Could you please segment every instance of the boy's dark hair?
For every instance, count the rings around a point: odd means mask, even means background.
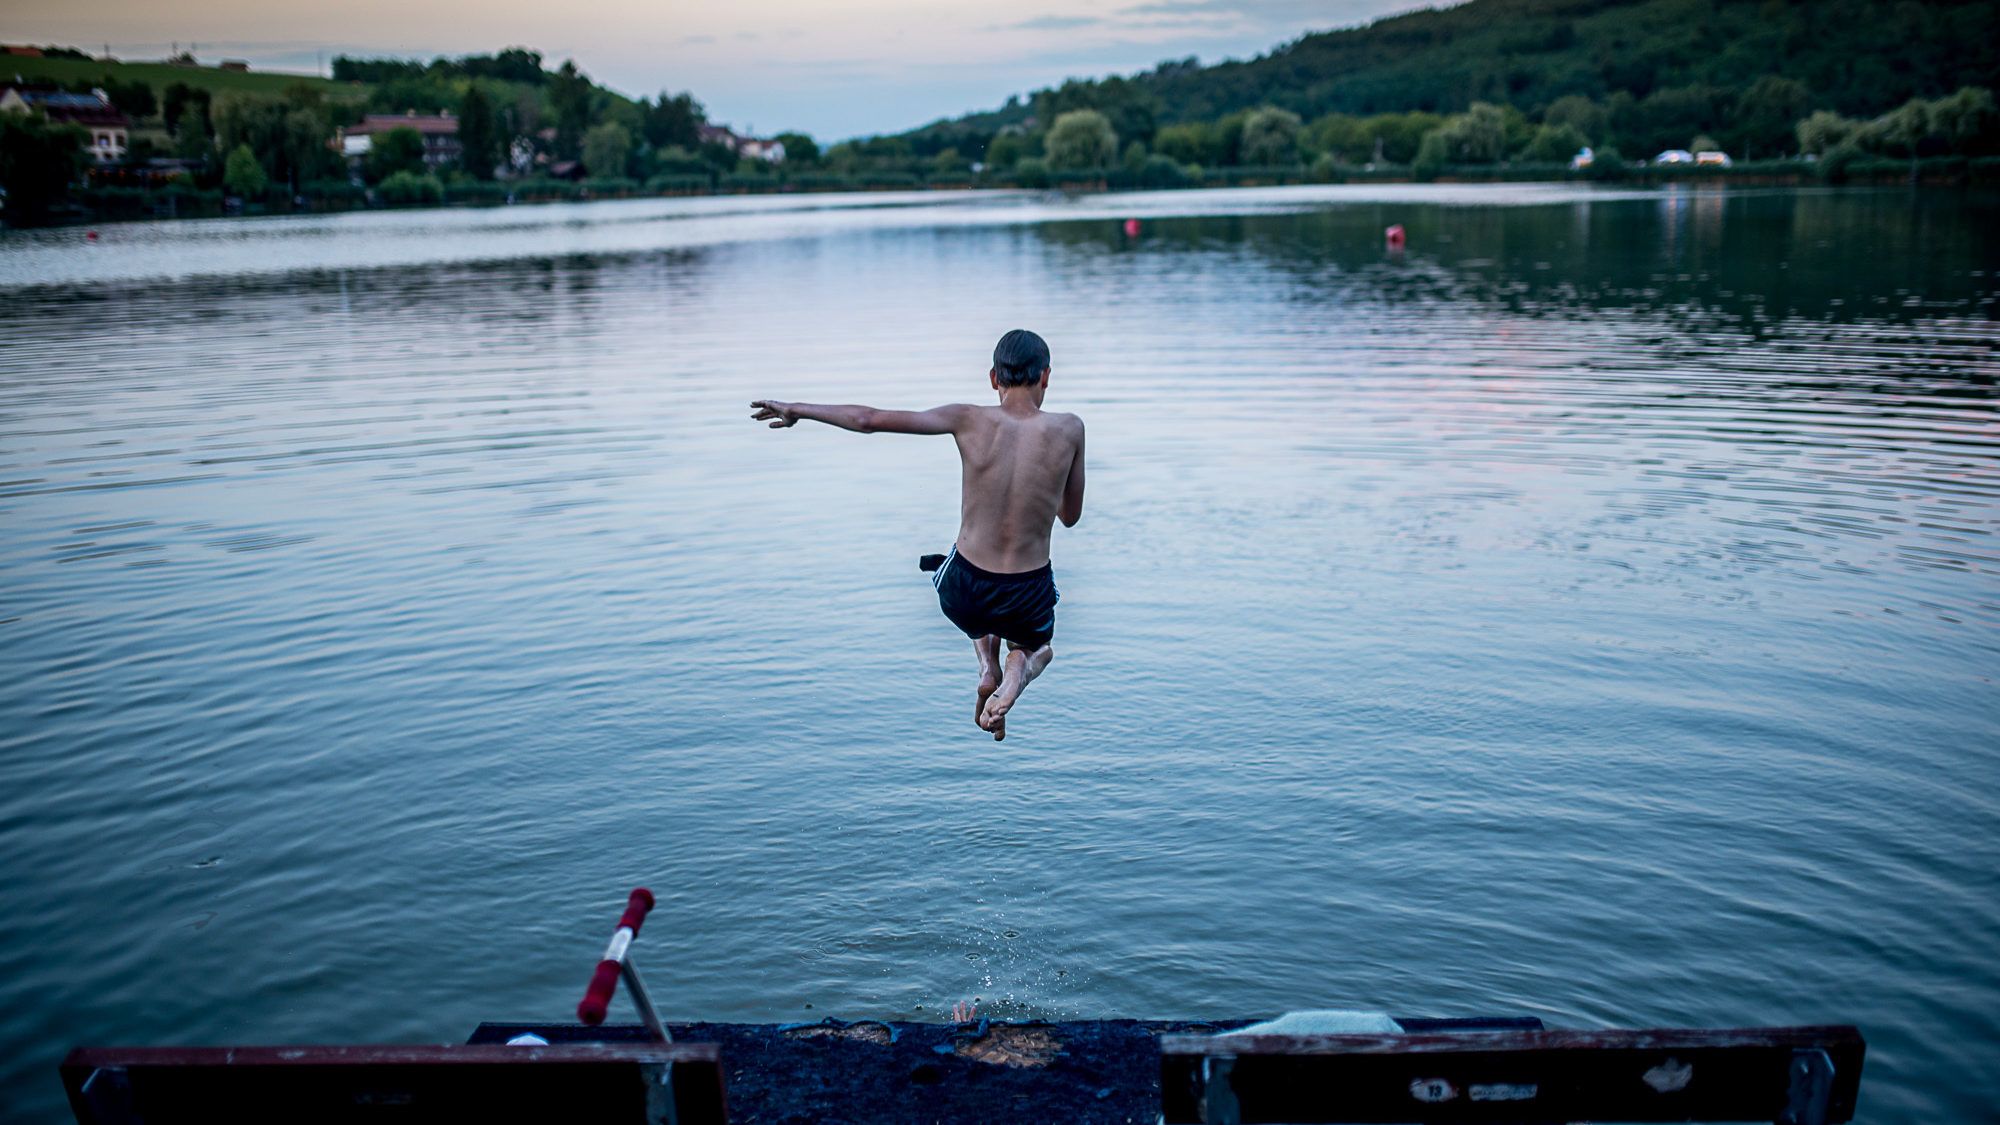
[[[1051,366],[1049,349],[1045,341],[1036,333],[1023,329],[1015,329],[1003,335],[996,346],[993,355],[993,366],[1001,386],[1026,386],[1039,382],[1043,372]]]

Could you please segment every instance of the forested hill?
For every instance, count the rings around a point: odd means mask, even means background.
[[[1937,98],[1964,86],[1993,86],[2000,77],[2000,4],[1971,0],[1472,0],[1463,4],[1387,18],[1365,27],[1312,34],[1253,60],[1203,67],[1180,61],[1128,78],[1069,83],[998,111],[935,123],[908,135],[920,150],[939,143],[979,145],[978,135],[1071,109],[1098,108],[1117,119],[1135,109],[1153,116],[1152,125],[1211,121],[1236,111],[1271,104],[1309,119],[1330,113],[1460,112],[1476,100],[1512,106],[1531,114],[1569,94],[1600,103],[1661,97],[1731,104],[1762,77],[1777,75],[1803,85],[1813,108],[1860,116],[1881,113],[1913,97]]]

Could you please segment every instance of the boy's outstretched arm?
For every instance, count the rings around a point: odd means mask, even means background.
[[[784,402],[775,400],[752,401],[752,420],[769,421],[771,428],[787,428],[802,420],[816,421],[859,433],[885,432],[930,435],[954,433],[972,408],[964,404],[950,404],[923,411],[884,410],[861,405],[828,405]]]

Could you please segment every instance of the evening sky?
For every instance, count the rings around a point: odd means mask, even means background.
[[[633,96],[688,89],[706,104],[712,119],[763,134],[797,128],[827,140],[905,129],[936,118],[999,105],[1008,97],[1075,77],[1128,73],[1192,54],[1207,62],[1255,56],[1310,31],[1361,24],[1385,15],[1431,5],[1405,0],[847,0],[832,4],[801,0],[610,0],[582,7],[540,0],[429,3],[422,0],[354,0],[336,6],[260,0],[204,0],[197,4],[161,4],[148,0],[11,0],[0,30],[5,42],[72,45],[129,59],[161,58],[175,45],[195,45],[202,62],[242,58],[257,68],[311,72],[335,54],[421,56],[491,52],[515,44],[542,50],[551,67],[570,56],[598,82]]]

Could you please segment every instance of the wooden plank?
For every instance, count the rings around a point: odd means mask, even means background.
[[[1209,1060],[1227,1073],[1223,1105],[1232,1099],[1243,1123],[1666,1121],[1776,1121],[1786,1107],[1796,1051],[1824,1049],[1835,1067],[1826,1121],[1847,1122],[1854,1114],[1865,1044],[1855,1027],[1472,1032],[1443,1034],[1271,1036],[1264,1035],[1162,1036],[1162,1117],[1168,1123],[1201,1122],[1207,1087],[1202,1075]]]
[[[668,1119],[665,1078],[672,1067],[672,1105],[678,1125],[724,1125],[726,1114],[719,1049],[712,1043],[652,1044],[617,1043],[550,1046],[374,1046],[77,1048],[60,1065],[73,1112],[81,1125],[121,1125],[192,1120],[208,1122],[446,1122],[490,1120],[562,1120],[657,1123]]]

